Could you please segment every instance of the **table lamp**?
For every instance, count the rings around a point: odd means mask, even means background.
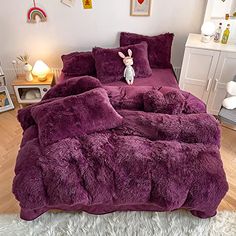
[[[201,41],[205,43],[209,43],[211,41],[211,37],[214,36],[216,28],[214,23],[212,22],[206,22],[202,25],[201,29],[202,35]]]
[[[48,73],[50,72],[50,68],[41,60],[40,60],[36,61],[36,62],[33,68],[32,73],[33,75],[37,76],[39,81],[45,81],[47,78]]]

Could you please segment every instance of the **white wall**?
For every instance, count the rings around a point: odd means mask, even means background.
[[[113,47],[118,45],[118,32],[122,31],[133,32],[150,35],[155,35],[164,32],[174,32],[176,36],[174,44],[172,61],[175,66],[181,66],[185,42],[189,32],[200,32],[200,27],[202,23],[206,4],[206,0],[152,0],[152,10],[151,17],[133,17],[129,16],[130,6],[130,0],[93,0],[93,10],[84,10],[82,7],[82,0],[76,0],[75,6],[71,8],[64,5],[58,0],[37,0],[39,6],[43,6],[48,15],[48,22],[45,23],[31,24],[26,23],[27,10],[31,7],[33,1],[27,0],[9,0],[0,2],[0,59],[5,69],[12,67],[11,62],[18,55],[27,52],[31,57],[31,63],[40,58],[47,62],[52,67],[61,67],[60,54],[67,53],[76,50],[89,50],[95,46]]]

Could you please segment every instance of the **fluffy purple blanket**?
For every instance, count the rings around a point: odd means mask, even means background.
[[[102,88],[100,83],[92,77],[73,78],[52,88],[41,103],[19,110],[18,118],[24,130],[24,134],[16,164],[13,191],[21,207],[21,219],[32,220],[51,209],[69,210],[78,211],[82,210],[94,214],[102,214],[115,211],[132,210],[155,211],[170,211],[181,208],[190,210],[193,215],[203,218],[215,216],[218,205],[228,190],[227,183],[219,151],[220,139],[220,131],[217,122],[213,116],[206,114],[204,105],[197,99],[184,92],[175,91],[180,99],[183,103],[178,109],[178,114],[166,110],[173,102],[168,95],[168,101],[163,102],[164,94],[162,99],[163,111],[158,106],[158,113],[144,111],[145,98],[145,94],[157,89],[150,87],[130,88],[106,87]],[[168,93],[164,87],[158,92]]]

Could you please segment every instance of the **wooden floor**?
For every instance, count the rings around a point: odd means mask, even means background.
[[[14,168],[17,154],[22,136],[22,132],[21,128],[16,119],[17,109],[0,114],[0,213],[12,213],[19,212],[19,208],[18,203],[15,199],[13,195],[11,190],[12,186],[12,182],[14,174]],[[226,196],[223,200],[218,210],[231,210],[236,211],[236,132],[226,128],[222,127],[222,145],[221,152],[227,177],[229,183],[230,189]]]

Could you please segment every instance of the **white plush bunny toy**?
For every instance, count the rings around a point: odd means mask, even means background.
[[[227,83],[227,91],[230,96],[231,94],[231,96],[225,99],[224,98],[223,105],[226,109],[230,109],[231,110],[236,108],[236,81],[229,81],[231,82]]]
[[[130,85],[132,85],[134,82],[135,72],[132,66],[133,64],[132,52],[129,48],[128,50],[128,55],[127,57],[121,52],[118,53],[121,58],[122,58],[124,63],[126,67],[124,71],[124,75],[126,82]]]

